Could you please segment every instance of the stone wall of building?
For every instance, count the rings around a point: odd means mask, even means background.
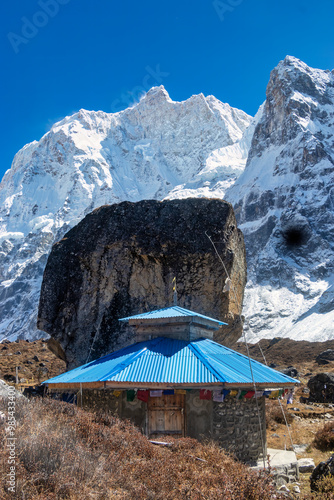
[[[77,396],[77,402],[78,406],[87,409],[97,411],[104,411],[112,413],[119,415],[121,408],[121,397],[117,397],[113,395],[113,390],[107,389],[82,389],[82,403],[81,400],[80,391]]]
[[[247,462],[254,462],[263,455],[263,444],[264,446],[266,455],[266,434],[265,411],[265,397],[257,399],[258,403],[261,423],[261,427],[260,425],[256,403],[256,399],[247,399],[237,400],[234,398],[227,398],[224,402],[220,403],[213,402],[212,423],[212,438],[220,444],[225,449],[232,452],[240,459]]]

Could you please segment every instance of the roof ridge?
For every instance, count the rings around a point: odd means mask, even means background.
[[[198,346],[199,345],[195,345],[195,342],[190,342],[188,346],[192,351],[195,355],[204,365],[217,379],[219,381],[224,383],[227,380],[223,380],[222,375],[218,373],[208,360],[206,359],[204,354]],[[205,339],[197,339],[200,340],[207,340]]]
[[[109,377],[114,376],[122,371],[132,364],[144,354],[147,350],[147,346],[143,347],[139,352],[134,352],[133,355],[128,358],[128,359],[121,362],[108,373],[102,377],[101,376],[101,381],[106,381]]]

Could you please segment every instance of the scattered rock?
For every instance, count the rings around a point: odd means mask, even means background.
[[[316,362],[320,365],[330,364],[329,363],[329,362],[334,361],[334,350],[332,349],[328,349],[320,353],[316,358]]]
[[[9,385],[7,385],[4,381],[0,379],[0,401],[1,399],[5,399],[8,397],[9,391],[12,395],[13,393],[13,388],[10,389]],[[22,394],[18,391],[15,389],[14,388],[14,393],[16,398],[21,398],[22,396]]]
[[[6,382],[10,382],[15,383],[16,381],[16,377],[10,374],[5,374],[4,377],[3,377]]]
[[[32,365],[33,363],[33,362],[29,360],[25,360],[24,363],[28,365]]]
[[[274,369],[275,368],[277,367],[277,364],[275,363],[270,363],[269,367]]]
[[[4,345],[1,350],[8,350],[8,347],[5,345]]]
[[[277,438],[281,437],[277,434],[276,433],[272,434],[271,438],[272,437]]]
[[[42,363],[39,363],[40,368],[41,367],[45,367],[46,366],[45,363],[41,362]]]
[[[282,486],[287,484],[287,483],[284,477],[280,476],[278,476],[275,482],[276,486],[277,490],[278,489]],[[287,478],[286,478],[287,480],[289,479]]]
[[[298,485],[293,485],[292,487],[292,491],[295,493],[299,494],[301,493],[300,489]]]
[[[305,453],[307,449],[309,446],[309,444],[297,444],[293,445],[293,451],[298,454]]]
[[[314,460],[310,458],[302,458],[298,460],[299,473],[307,473],[312,472],[315,468]]]
[[[297,368],[293,367],[294,366],[289,366],[289,367],[281,371],[283,373],[291,377],[296,377],[298,376],[298,372]]]
[[[321,462],[320,463],[313,471],[310,477],[310,483],[311,491],[318,491],[317,481],[324,477],[328,476],[329,474],[334,475],[334,455],[332,455],[327,461]]]
[[[318,374],[309,379],[308,386],[310,390],[309,399],[311,401],[322,403],[334,402],[334,374],[330,373],[318,373]]]
[[[39,359],[37,355],[36,354],[33,358],[34,361],[39,362]]]
[[[13,354],[15,355],[21,355],[22,354],[21,351],[18,351]]]
[[[286,492],[290,492],[289,488],[285,485],[287,484],[285,484],[281,485],[278,489],[278,491]]]

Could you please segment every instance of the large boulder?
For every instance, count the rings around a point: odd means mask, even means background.
[[[310,401],[317,402],[334,403],[334,374],[330,373],[320,373],[310,378],[308,383],[308,387],[310,391],[309,398]]]
[[[326,461],[320,462],[319,465],[315,468],[310,477],[310,486],[312,491],[318,491],[318,487],[317,482],[323,478],[330,475],[333,476],[334,474],[334,455],[333,455]]]
[[[334,350],[332,349],[327,349],[319,354],[316,358],[316,362],[320,365],[330,364],[329,363],[329,362],[334,361]]]
[[[10,397],[19,398],[23,399],[23,395],[17,390],[12,386],[10,386],[0,379],[0,401],[5,400],[5,401]]]
[[[69,369],[84,363],[88,360],[95,359],[130,342],[133,335],[128,326],[118,321],[122,317],[172,305],[173,301],[172,280],[176,276],[179,305],[219,319],[229,324],[216,333],[215,340],[231,345],[242,335],[241,308],[246,280],[246,265],[243,235],[237,228],[233,209],[229,203],[216,199],[185,199],[160,202],[155,201],[125,202],[96,209],[65,235],[63,239],[53,246],[44,274],[38,316],[38,328],[52,335],[48,346],[66,361]],[[232,280],[232,286],[229,291],[222,293],[227,275],[207,235],[212,238]]]

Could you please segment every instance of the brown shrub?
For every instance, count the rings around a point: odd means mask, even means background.
[[[0,499],[37,499],[41,500],[66,499],[72,500],[89,498],[129,500],[135,498],[139,500],[188,499],[264,500],[273,498],[274,490],[270,476],[265,472],[258,473],[235,461],[214,443],[203,445],[193,439],[168,439],[173,445],[169,448],[163,448],[152,445],[132,424],[114,417],[93,414],[66,403],[45,399],[24,403],[17,412],[16,449],[18,460],[16,467],[16,494],[7,491],[6,476],[8,472],[7,455],[4,442],[5,426],[0,426],[2,451],[0,459]]]
[[[286,424],[282,410],[277,401],[271,401],[266,404],[266,428],[270,428],[273,424]],[[285,410],[284,409],[286,419],[288,424],[292,424],[294,416]]]
[[[322,429],[318,430],[318,431],[315,435],[312,445],[316,448],[322,451],[329,451],[334,450],[334,422],[329,422],[324,425]]]

